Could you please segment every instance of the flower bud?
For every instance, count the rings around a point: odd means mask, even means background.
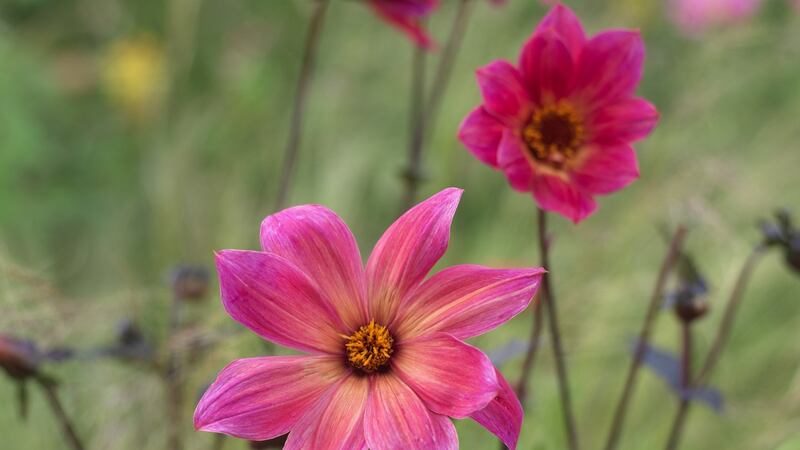
[[[0,365],[10,377],[21,380],[37,374],[38,354],[33,342],[16,339],[9,336],[0,335]]]
[[[709,306],[704,295],[696,295],[692,292],[688,291],[683,291],[678,293],[675,300],[674,311],[678,318],[683,322],[690,323],[702,317],[708,312]]]
[[[186,265],[187,266],[180,266],[173,270],[171,276],[171,283],[175,297],[180,300],[196,301],[205,297],[207,292],[209,281],[209,274],[207,269],[203,267]]]

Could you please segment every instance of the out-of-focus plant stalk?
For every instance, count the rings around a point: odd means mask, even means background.
[[[425,94],[426,50],[415,45],[412,66],[410,112],[409,120],[410,126],[410,134],[408,160],[408,165],[403,173],[405,184],[405,192],[402,206],[402,210],[407,210],[414,204],[420,182],[424,176],[422,165],[422,158],[424,138],[424,132],[426,116],[425,111]]]
[[[707,380],[717,363],[734,323],[737,312],[751,275],[764,253],[767,247],[760,243],[752,251],[746,260],[738,276],[724,312],[723,318],[713,343],[697,376],[693,381],[692,386],[700,386]],[[683,431],[691,404],[687,396],[684,396],[676,413],[666,447],[667,450],[674,450],[678,448],[678,444]]]
[[[531,332],[525,358],[523,362],[520,377],[516,387],[516,391],[519,399],[524,409],[527,398],[528,386],[530,375],[533,370],[536,357],[540,344],[541,332],[544,318],[541,312],[541,300],[535,302],[535,304],[531,312],[533,321],[532,322]],[[501,444],[505,449],[505,444]]]
[[[624,421],[642,361],[646,351],[654,323],[661,306],[668,277],[680,256],[687,231],[686,227],[679,225],[672,237],[666,254],[661,264],[651,296],[647,312],[636,344],[636,348],[627,374],[623,391],[616,408],[605,447],[606,450],[612,450],[617,447]]]
[[[575,423],[567,370],[558,321],[556,300],[552,285],[552,272],[549,258],[550,244],[547,228],[547,214],[544,210],[538,209],[538,227],[541,264],[548,271],[543,277],[540,292],[541,309],[545,310],[548,315],[547,319],[549,326],[549,331],[552,342],[555,360],[564,420],[570,450],[577,450],[579,446],[578,435]]]
[[[460,0],[450,32],[439,60],[429,94],[425,97],[425,51],[419,47],[415,48],[414,60],[412,68],[412,82],[409,153],[408,165],[403,172],[403,176],[405,183],[405,193],[403,199],[403,212],[415,204],[420,182],[424,180],[424,171],[422,162],[425,144],[431,130],[435,130],[435,125],[442,99],[446,91],[457,55],[460,50],[475,0]]]
[[[680,385],[681,389],[679,407],[671,430],[666,449],[673,450],[677,448],[680,437],[689,407],[689,395],[693,385],[691,371],[692,349],[692,325],[691,321],[681,321],[682,339],[681,364],[681,374]]]
[[[284,155],[284,159],[274,209],[279,211],[285,207],[291,186],[301,140],[305,108],[310,87],[311,78],[315,63],[325,16],[329,5],[329,0],[314,0],[313,11],[306,39],[303,57],[294,102],[288,139]]]
[[[85,447],[76,432],[74,427],[61,402],[57,392],[55,383],[43,377],[37,376],[35,379],[42,389],[50,407],[60,424],[65,437],[70,447],[74,450],[84,450]]]

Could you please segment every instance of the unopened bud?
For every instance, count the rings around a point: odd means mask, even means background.
[[[0,335],[0,365],[10,377],[21,380],[37,374],[38,354],[33,342],[16,339],[5,335]]]
[[[675,313],[681,321],[689,323],[694,321],[702,317],[708,312],[709,306],[704,296],[695,295],[691,292],[685,291],[677,294],[674,306]]]
[[[171,281],[174,294],[177,299],[183,300],[196,301],[205,297],[208,289],[209,279],[209,274],[206,268],[199,266],[190,266],[180,266],[174,269],[171,275]]]

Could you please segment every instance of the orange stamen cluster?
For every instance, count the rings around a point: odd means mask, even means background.
[[[522,135],[530,151],[530,154],[535,160],[546,163],[556,168],[562,168],[565,163],[576,155],[583,141],[584,135],[584,128],[579,116],[574,107],[569,103],[563,101],[539,108],[534,112],[529,123],[522,131]]]
[[[393,352],[393,346],[394,340],[386,327],[378,324],[373,320],[367,325],[362,326],[350,336],[345,336],[346,340],[345,347],[347,355],[347,361],[353,367],[369,373],[377,371],[386,365]]]

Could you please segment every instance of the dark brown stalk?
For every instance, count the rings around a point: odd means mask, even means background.
[[[286,145],[282,170],[280,176],[280,182],[275,203],[275,210],[279,210],[285,207],[291,185],[300,146],[305,108],[318,47],[326,13],[330,0],[315,0],[311,19],[306,40],[302,63],[295,96],[288,140]]]
[[[697,376],[696,384],[701,384],[706,381],[718,361],[724,346],[726,344],[732,328],[745,290],[751,275],[757,264],[761,259],[766,249],[764,245],[758,245],[752,250],[739,274],[730,298],[726,307],[721,324],[713,343]]]
[[[60,424],[64,435],[70,447],[74,450],[84,450],[85,448],[67,414],[59,398],[55,385],[52,381],[42,378],[37,377],[36,380],[41,387],[44,393],[50,407]]]
[[[422,156],[425,119],[425,107],[424,102],[425,94],[426,50],[415,45],[412,66],[410,116],[409,115],[410,135],[408,159],[408,165],[404,171],[405,187],[403,202],[403,211],[409,209],[415,202],[420,182],[424,175],[422,167]]]
[[[174,347],[174,339],[180,330],[182,302],[180,298],[174,297],[171,308],[168,339],[167,344],[169,348],[168,359],[163,374],[166,392],[168,419],[168,449],[173,450],[181,450],[183,446],[182,437],[183,397],[182,374],[180,368],[178,351]]]
[[[212,449],[215,450],[221,450],[224,448],[226,441],[226,435],[222,434],[216,434],[212,445]]]
[[[678,445],[689,407],[689,394],[693,385],[691,372],[692,358],[692,336],[691,321],[685,320],[681,322],[682,338],[681,365],[681,377],[680,384],[681,388],[680,399],[678,410],[674,420],[666,448],[668,450],[675,450]]]
[[[540,292],[542,307],[548,314],[549,331],[553,346],[565,425],[570,450],[576,450],[580,447],[572,407],[572,403],[566,364],[561,340],[561,336],[558,323],[557,308],[555,297],[551,284],[552,274],[549,258],[549,252],[550,248],[547,229],[547,213],[539,208],[538,213],[539,243],[542,266],[549,271],[544,275]]]
[[[725,310],[723,318],[714,341],[697,376],[692,383],[693,386],[699,386],[706,382],[716,365],[733,326],[737,312],[751,275],[766,250],[764,245],[759,244],[753,249],[739,273]],[[677,450],[679,440],[682,434],[691,405],[687,397],[683,397],[675,417],[666,448],[668,450]]]
[[[617,404],[605,447],[606,450],[612,450],[617,447],[624,421],[644,355],[648,344],[654,323],[661,305],[668,277],[679,258],[687,232],[685,226],[679,226],[672,237],[668,250],[661,264],[651,296],[647,312],[636,344],[636,348],[627,375],[622,394]]]
[[[534,367],[534,363],[540,346],[541,333],[543,322],[543,315],[541,311],[541,306],[542,302],[540,298],[531,310],[532,318],[532,324],[527,351],[522,366],[520,377],[516,389],[518,397],[523,407],[526,405],[529,379]]]

